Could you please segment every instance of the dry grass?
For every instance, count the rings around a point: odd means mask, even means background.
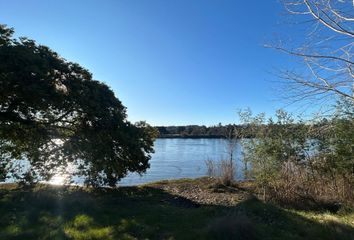
[[[235,179],[235,173],[236,171],[234,162],[229,160],[221,160],[218,162],[213,161],[209,159],[205,161],[207,168],[207,174],[209,177],[213,177],[217,179],[222,184],[229,186],[233,184]]]

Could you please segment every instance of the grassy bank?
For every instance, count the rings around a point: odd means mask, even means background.
[[[341,209],[336,213],[331,213],[324,211],[303,211],[288,209],[273,205],[264,203],[253,196],[245,186],[232,187],[219,186],[211,179],[204,178],[194,180],[165,181],[137,187],[123,187],[116,189],[100,189],[96,190],[81,188],[38,185],[30,188],[19,188],[14,185],[2,185],[0,192],[0,239],[175,239],[354,239],[354,211]]]

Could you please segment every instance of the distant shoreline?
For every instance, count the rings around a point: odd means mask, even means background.
[[[220,135],[189,135],[171,134],[166,134],[156,137],[159,139],[179,138],[184,139],[201,139],[205,138],[210,139],[225,139],[225,137]]]

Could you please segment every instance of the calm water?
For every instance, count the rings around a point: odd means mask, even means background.
[[[120,185],[133,185],[167,179],[190,178],[205,176],[207,173],[207,168],[205,162],[208,159],[217,162],[223,159],[227,159],[230,147],[227,140],[223,139],[157,139],[155,142],[155,151],[150,162],[150,167],[144,175],[132,174],[121,180]],[[233,148],[234,157],[237,171],[235,176],[238,178],[242,178],[242,172],[241,170],[243,166],[241,160],[241,145],[237,141]]]
[[[241,145],[237,140],[232,148],[230,146],[229,141],[222,139],[174,139],[156,139],[154,146],[155,151],[150,162],[150,168],[141,176],[135,173],[131,173],[117,184],[122,185],[136,185],[160,180],[186,178],[194,178],[208,175],[205,160],[211,160],[217,163],[221,160],[229,159],[230,149],[233,151],[233,158],[236,165],[236,178],[242,179],[242,173],[243,165],[241,161]],[[49,183],[54,184],[63,184],[65,179],[61,174],[53,177]],[[73,183],[81,185],[83,183],[83,179],[79,177],[73,177]],[[28,163],[20,161],[19,163],[25,170]],[[13,178],[9,178],[5,182],[13,182]]]

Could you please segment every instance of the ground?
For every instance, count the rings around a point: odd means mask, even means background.
[[[2,185],[0,191],[0,239],[133,239],[288,239],[354,239],[354,211],[344,207],[335,213],[324,211],[303,211],[285,208],[260,201],[252,193],[246,182],[233,187],[228,187],[217,184],[214,179],[202,178],[193,180],[189,179],[170,181],[165,181],[134,187],[123,187],[115,189],[102,188],[93,190],[89,188],[40,185],[34,187],[20,188],[16,185]]]

